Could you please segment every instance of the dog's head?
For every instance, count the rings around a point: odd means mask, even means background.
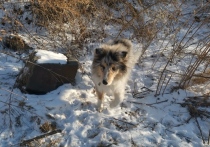
[[[96,51],[95,52],[94,57],[95,68],[97,68],[97,73],[99,77],[100,77],[102,81],[101,82],[105,85],[111,85],[114,80],[115,79],[122,74],[126,72],[127,68],[125,63],[126,61],[128,52],[126,51],[109,50],[102,48],[98,48],[94,50]]]

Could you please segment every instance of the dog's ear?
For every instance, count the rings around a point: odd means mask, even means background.
[[[119,51],[121,52],[116,52],[113,54],[111,55],[113,56],[111,56],[113,60],[118,61],[122,60],[123,58],[124,60],[127,55],[127,52],[125,51]]]
[[[96,55],[101,55],[103,52],[103,48],[96,48],[95,51]]]
[[[122,52],[117,52],[117,56],[123,59],[126,57],[127,53],[126,51],[120,51]]]
[[[122,51],[121,53],[121,57],[124,58],[126,57],[127,53],[126,51]]]

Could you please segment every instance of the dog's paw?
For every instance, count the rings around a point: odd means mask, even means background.
[[[97,106],[97,110],[98,112],[102,112],[103,110],[103,105],[101,104]]]
[[[98,108],[99,109],[97,109],[99,113],[100,111],[100,114],[103,110],[103,108]]]
[[[119,104],[120,103],[112,102],[110,104],[110,108],[114,108],[118,106]]]
[[[119,106],[122,101],[120,100],[122,99],[116,98],[110,102],[110,108],[114,108]]]
[[[102,112],[103,108],[103,104],[101,100],[98,100],[97,107],[98,112]]]

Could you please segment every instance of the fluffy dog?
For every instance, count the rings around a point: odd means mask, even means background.
[[[101,112],[103,109],[103,105],[104,95],[105,93],[114,95],[114,99],[111,101],[110,106],[112,108],[117,106],[122,102],[124,98],[125,88],[127,81],[131,72],[131,70],[136,62],[137,58],[133,56],[135,55],[134,54],[131,41],[130,41],[126,39],[122,39],[118,40],[112,41],[106,44],[101,44],[100,48],[96,48],[94,54],[94,58],[92,64],[92,79],[95,85],[95,88],[98,99],[98,110]]]

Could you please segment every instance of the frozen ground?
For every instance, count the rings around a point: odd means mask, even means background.
[[[62,131],[33,142],[32,146],[41,146],[46,147],[49,143],[52,146],[77,147],[108,146],[136,147],[140,146],[151,147],[155,146],[164,147],[196,147],[207,146],[210,126],[210,119],[207,117],[193,117],[189,112],[188,108],[183,105],[188,99],[196,96],[196,93],[181,89],[172,89],[177,83],[178,77],[172,77],[168,86],[156,95],[156,91],[159,79],[159,74],[157,70],[162,69],[167,60],[166,56],[159,56],[157,50],[163,44],[161,40],[150,46],[140,64],[136,65],[126,87],[126,93],[125,98],[120,107],[112,109],[108,107],[109,101],[113,98],[106,95],[105,104],[105,108],[100,114],[96,109],[96,96],[94,92],[93,83],[90,77],[90,69],[92,58],[92,50],[85,57],[80,59],[80,62],[83,66],[83,71],[79,70],[76,77],[76,85],[66,84],[51,92],[44,95],[32,95],[21,93],[19,89],[13,87],[18,73],[24,65],[15,52],[12,53],[13,57],[0,52],[0,124],[0,146],[4,147],[13,146],[18,146],[23,140],[27,140],[43,134],[39,126],[47,122],[56,124],[56,128]],[[177,64],[171,64],[170,70],[180,73],[191,58],[186,57]],[[138,50],[141,44],[134,42],[134,48]],[[209,114],[210,108],[201,108]],[[171,73],[167,73],[166,78],[170,78]],[[63,58],[56,55],[58,61]],[[98,43],[89,46],[96,47]],[[24,37],[27,43],[27,36]],[[2,47],[0,51],[5,51]],[[42,55],[43,51],[38,54]]]
[[[1,54],[0,66],[1,82],[0,93],[1,103],[1,119],[2,121],[0,142],[2,146],[15,146],[23,140],[30,139],[42,134],[39,129],[40,125],[46,122],[56,122],[57,128],[62,130],[62,133],[58,133],[43,139],[41,145],[50,140],[60,140],[61,144],[67,147],[70,146],[109,146],[107,145],[116,146],[178,146],[203,146],[201,136],[196,121],[192,118],[188,123],[187,121],[190,117],[189,113],[186,108],[179,105],[187,98],[196,94],[183,90],[177,90],[173,92],[166,91],[164,95],[155,96],[155,88],[157,83],[157,79],[156,75],[146,69],[135,65],[132,76],[129,80],[126,89],[126,98],[122,103],[121,107],[113,109],[108,109],[108,101],[112,98],[107,96],[105,101],[107,108],[102,113],[96,112],[96,99],[93,90],[93,84],[90,78],[90,74],[91,56],[80,62],[84,64],[85,70],[87,74],[82,74],[79,70],[76,79],[77,83],[75,87],[68,84],[64,85],[53,91],[45,95],[33,95],[23,94],[17,89],[12,90],[12,94],[9,92],[14,82],[19,70],[23,65],[23,63],[14,58]],[[202,131],[206,141],[208,136],[208,131],[210,123],[209,120],[205,119],[198,119]],[[13,113],[10,119],[7,103],[13,101],[15,105],[11,105]],[[10,129],[8,124],[11,118],[14,127]],[[25,103],[21,108],[20,102],[16,103],[17,99]],[[150,58],[143,64],[149,64]]]

